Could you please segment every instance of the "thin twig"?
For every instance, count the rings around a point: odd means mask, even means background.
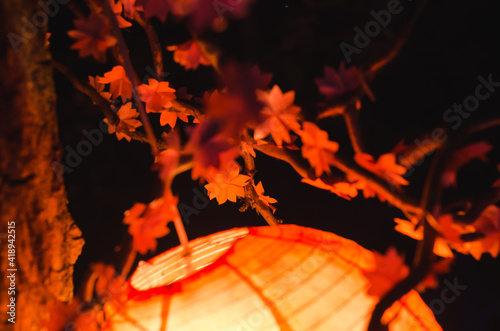
[[[344,119],[348,132],[351,143],[353,149],[356,154],[360,153],[364,153],[366,150],[364,146],[364,140],[363,142],[361,131],[359,127],[359,118],[355,103],[350,103],[352,104],[347,105],[345,110],[343,114]]]
[[[388,64],[397,56],[404,45],[406,44],[415,24],[429,1],[427,0],[421,1],[419,6],[415,13],[401,32],[398,38],[389,52],[385,57],[372,64],[367,71],[368,76],[373,76],[375,73]]]
[[[353,181],[360,180],[364,180],[369,187],[377,193],[385,197],[388,203],[404,211],[417,215],[422,215],[422,210],[419,205],[409,197],[399,192],[395,191],[391,185],[381,178],[351,162],[351,163],[344,160],[337,154],[333,164],[334,166],[345,173],[348,178]],[[305,178],[315,178],[309,174],[310,167],[304,163],[304,159],[283,148],[279,148],[270,144],[262,145],[253,144],[252,141],[248,141],[255,149],[267,155],[286,162],[290,164],[298,174]],[[328,180],[330,176],[321,179],[324,181]],[[338,178],[330,178],[334,181]]]

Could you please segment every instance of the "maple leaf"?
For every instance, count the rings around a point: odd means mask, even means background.
[[[136,0],[135,5],[136,8],[141,7],[147,20],[153,17],[157,17],[161,22],[165,22],[169,9],[169,5],[168,0]]]
[[[254,183],[254,188],[259,198],[267,207],[271,208],[272,212],[274,213],[276,210],[276,208],[270,204],[277,203],[277,200],[269,196],[265,196],[264,193],[264,189],[261,181],[256,186]]]
[[[443,174],[442,180],[444,187],[456,186],[456,177],[458,172],[460,168],[467,164],[474,159],[478,159],[484,162],[488,161],[486,154],[492,150],[493,146],[485,141],[480,141],[468,145],[454,153],[449,161],[445,170]]]
[[[104,62],[105,56],[105,52],[109,47],[114,46],[118,40],[111,35],[111,27],[106,18],[91,11],[91,14],[85,19],[80,19],[74,20],[74,24],[77,29],[68,31],[68,35],[72,38],[78,40],[69,48],[79,50],[79,57],[85,57],[91,54],[98,62]]]
[[[197,6],[191,16],[190,24],[192,28],[198,31],[204,30],[208,28],[212,28],[220,32],[228,25],[223,23],[230,17],[241,18],[247,15],[248,11],[248,4],[252,1],[248,0],[240,0],[236,1],[232,0],[198,0]]]
[[[423,240],[423,227],[417,227],[417,223],[397,218],[393,220],[398,224],[395,226],[395,230],[407,236],[416,240]],[[433,250],[434,254],[446,258],[452,258],[454,255],[449,246],[448,241],[441,237],[437,237],[434,246]]]
[[[158,82],[156,79],[150,78],[148,80],[148,84],[141,84],[138,88],[140,95],[141,100],[146,103],[146,110],[148,113],[151,112],[157,113],[162,112],[163,109],[172,107],[172,101],[176,99],[175,90],[169,86],[169,82]]]
[[[220,131],[226,131],[228,136],[239,136],[239,134],[247,122],[248,118],[247,113],[248,108],[243,99],[242,99],[237,95],[230,94],[223,90],[223,91],[214,90],[212,93],[205,92],[203,102],[206,106],[206,115],[222,124],[221,125]]]
[[[327,132],[322,130],[315,124],[311,122],[304,122],[302,130],[298,132],[303,143],[302,150],[302,156],[308,160],[311,165],[315,170],[315,174],[318,178],[324,172],[331,174],[330,165],[334,165],[334,153],[338,152],[339,144],[329,140]]]
[[[173,196],[170,192],[161,198],[154,200],[148,205],[141,203],[136,203],[132,208],[125,212],[124,224],[129,224],[128,232],[133,236],[133,248],[141,254],[145,254],[149,251],[155,250],[157,245],[157,238],[163,237],[170,232],[166,224],[175,218],[179,217],[177,208],[178,198]]]
[[[359,153],[354,156],[355,161],[362,167],[382,178],[386,179],[390,184],[398,188],[402,185],[408,185],[408,181],[401,176],[406,173],[407,169],[404,167],[396,163],[396,157],[393,153],[382,154],[375,163],[374,157],[368,154],[364,153]]]
[[[132,109],[132,103],[130,102],[122,106],[117,113],[119,120],[118,124],[113,124],[109,123],[108,119],[104,119],[104,121],[108,126],[108,132],[111,134],[115,133],[119,141],[123,138],[130,142],[131,138],[125,133],[121,130],[129,131],[133,132],[138,127],[142,125],[140,121],[136,119],[139,115],[136,109]]]
[[[211,201],[215,197],[217,200],[218,204],[223,204],[228,200],[235,203],[238,197],[244,197],[245,195],[244,187],[251,180],[250,176],[239,174],[239,166],[235,166],[231,167],[228,172],[224,172],[213,170],[208,173],[206,177],[208,183],[204,186],[207,190]]]
[[[250,155],[254,158],[256,158],[256,154],[254,148],[252,147],[253,146],[242,141],[240,144],[240,150],[243,156],[243,154],[246,154]]]
[[[300,125],[298,122],[298,116],[300,112],[300,107],[293,105],[295,95],[295,91],[290,91],[283,94],[279,86],[276,85],[268,92],[257,90],[257,99],[265,105],[261,112],[265,119],[263,122],[254,129],[254,139],[259,140],[265,138],[270,134],[277,145],[281,146],[284,142],[291,143],[291,138],[289,130],[297,131],[300,130]]]
[[[197,69],[201,65],[210,66],[210,63],[203,53],[200,49],[197,43],[193,40],[189,40],[179,45],[168,46],[167,50],[174,52],[174,61],[182,66],[187,70],[193,69]]]
[[[239,154],[237,146],[230,140],[224,131],[221,131],[222,123],[206,117],[193,131],[186,147],[186,151],[192,153],[194,165],[192,171],[192,178],[196,179],[205,175],[209,169],[214,168],[220,170],[225,170],[222,168],[229,166]]]
[[[408,276],[409,272],[409,268],[404,263],[404,257],[399,255],[394,247],[390,247],[384,255],[377,252],[373,252],[374,254],[376,268],[373,270],[368,272],[364,272],[364,274],[369,281],[371,285],[367,292],[370,295],[376,296],[381,298],[397,283]]]
[[[132,23],[131,23],[124,19],[121,15],[123,10],[123,6],[121,2],[122,1],[115,3],[115,0],[109,0],[110,4],[112,10],[115,15],[117,22],[120,28],[126,28],[132,26]]]
[[[178,165],[181,153],[180,152],[180,139],[179,135],[177,131],[172,130],[164,139],[168,147],[167,149],[159,153],[155,162],[160,165],[160,169],[159,176],[162,180],[167,181],[171,176],[174,170]]]
[[[332,99],[339,96],[352,91],[360,86],[359,73],[356,67],[352,67],[346,70],[344,61],[342,61],[339,68],[338,72],[333,68],[326,66],[324,68],[324,77],[315,79],[315,82],[317,85],[320,93],[326,97],[326,99]]]
[[[112,93],[106,92],[104,91],[105,87],[105,84],[99,82],[99,80],[103,77],[97,76],[94,77],[89,75],[88,77],[89,79],[89,83],[101,96],[107,100],[110,100],[112,95],[110,94]]]
[[[500,249],[500,211],[498,207],[494,205],[489,205],[471,225],[476,231],[482,233],[483,237],[473,242],[469,242],[464,245],[466,249],[475,259],[479,260],[484,253],[488,253],[495,258],[498,256]]]
[[[350,200],[358,195],[358,188],[356,183],[339,182],[332,185],[327,184],[319,178],[317,178],[314,180],[307,178],[303,178],[301,181],[312,186],[322,189],[327,190],[347,200]]]
[[[100,84],[110,84],[110,93],[114,99],[120,97],[124,103],[128,99],[132,99],[132,85],[129,79],[126,74],[125,69],[120,65],[113,67],[111,71],[105,73],[104,77],[100,77],[96,78]]]

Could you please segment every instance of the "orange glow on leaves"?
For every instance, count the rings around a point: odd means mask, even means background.
[[[371,172],[382,178],[387,180],[390,184],[397,188],[398,188],[402,185],[409,185],[408,181],[401,176],[406,173],[407,169],[404,167],[396,163],[396,156],[391,153],[384,154],[380,156],[376,162],[373,156],[365,153],[359,153],[354,156],[355,161],[362,167]]]
[[[277,200],[271,197],[267,196],[264,195],[264,189],[261,181],[256,185],[254,185],[254,188],[258,195],[260,200],[268,207],[273,211],[273,214],[275,212],[276,208],[270,204],[277,203]]]
[[[365,273],[364,274],[368,279],[371,285],[367,293],[374,296],[382,297],[400,281],[408,276],[409,272],[409,268],[404,263],[404,257],[399,255],[394,247],[390,247],[386,252],[384,256],[377,252],[374,252],[374,254],[376,269]]]
[[[343,94],[350,92],[358,87],[360,83],[358,76],[358,71],[355,66],[348,69],[345,68],[345,64],[342,60],[338,72],[333,68],[326,66],[324,68],[324,77],[318,78],[314,80],[317,85],[320,93],[326,97],[326,99],[332,99]]]
[[[321,189],[327,190],[345,199],[350,200],[358,195],[358,190],[357,183],[353,183],[341,182],[331,185],[325,184],[322,180],[318,178],[314,180],[307,178],[303,178],[302,181],[303,182]]]
[[[141,100],[146,103],[146,109],[148,113],[151,112],[157,113],[161,112],[164,108],[168,108],[172,107],[172,101],[176,99],[175,93],[175,89],[169,87],[169,82],[158,82],[156,79],[150,78],[148,80],[148,84],[141,84],[138,88],[140,95]]]
[[[109,47],[114,46],[118,40],[111,35],[111,27],[108,21],[102,16],[93,12],[85,19],[78,19],[73,22],[77,30],[72,30],[68,31],[68,35],[72,38],[78,40],[70,48],[79,50],[79,57],[85,57],[91,55],[99,62],[103,62],[105,58],[105,52]]]
[[[228,200],[235,203],[238,197],[244,197],[245,195],[244,186],[251,180],[250,176],[239,174],[239,168],[237,165],[225,173],[214,169],[206,177],[208,182],[205,186],[208,192],[211,201],[216,197],[218,204],[223,204]]]
[[[202,65],[209,66],[210,64],[209,60],[203,54],[197,44],[194,40],[190,40],[178,45],[168,46],[167,50],[174,52],[174,61],[182,66],[187,70],[193,69],[193,70],[197,69],[200,64]]]
[[[121,107],[117,114],[119,118],[119,122],[116,126],[110,123],[109,123],[108,119],[104,119],[104,121],[108,126],[108,132],[111,134],[115,133],[119,141],[123,138],[130,142],[131,138],[125,133],[120,131],[121,130],[131,131],[131,132],[135,131],[135,128],[139,127],[143,124],[139,120],[135,119],[139,116],[139,114],[136,109],[131,108],[133,103],[129,102]]]
[[[219,122],[207,118],[197,125],[193,131],[185,151],[193,154],[194,165],[192,171],[192,178],[195,179],[206,176],[208,171],[212,168],[225,171],[225,167],[230,166],[236,157],[239,155],[238,148],[231,139],[229,139],[225,133],[220,131],[222,126]]]
[[[163,197],[155,200],[148,205],[141,203],[136,203],[132,208],[125,212],[124,224],[128,224],[129,228],[128,232],[133,236],[133,248],[142,254],[146,254],[149,250],[154,251],[157,245],[156,239],[166,235],[170,232],[166,224],[179,215],[177,210],[178,198],[173,196],[170,192]]]
[[[322,130],[315,124],[311,122],[303,122],[303,130],[299,131],[299,134],[303,143],[302,150],[303,157],[307,159],[311,165],[315,170],[315,174],[318,178],[324,172],[331,174],[331,171],[329,166],[334,164],[334,155],[339,149],[338,143],[329,140],[327,132]]]
[[[115,4],[115,0],[109,0],[110,4],[112,10],[115,15],[117,22],[120,28],[126,28],[132,26],[132,23],[131,23],[126,20],[121,16],[123,8],[123,6],[121,0],[120,0],[116,3]]]
[[[98,82],[104,77],[96,76],[94,77],[89,75],[88,77],[89,79],[89,83],[101,96],[107,100],[110,100],[111,98],[111,93],[107,92],[104,91],[105,87],[105,84]]]
[[[131,83],[126,74],[124,67],[120,65],[115,67],[110,71],[105,73],[103,77],[96,77],[97,81],[102,84],[111,84],[109,89],[113,99],[120,97],[124,103],[128,99],[132,99],[132,87]]]
[[[266,138],[270,134],[277,145],[281,146],[284,142],[291,143],[290,130],[296,131],[300,130],[300,125],[298,122],[298,118],[300,111],[300,107],[293,105],[295,95],[295,91],[290,91],[283,94],[280,88],[276,85],[268,92],[257,90],[257,98],[264,104],[264,108],[261,111],[265,119],[262,123],[255,128],[254,133],[254,139],[259,140]]]

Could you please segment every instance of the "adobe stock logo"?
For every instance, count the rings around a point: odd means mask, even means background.
[[[430,308],[434,314],[434,315],[438,315],[443,313],[445,309],[446,304],[449,304],[455,301],[461,294],[464,291],[468,288],[468,286],[459,284],[457,277],[455,277],[452,284],[448,279],[444,279],[445,288],[443,288],[440,294],[440,297],[432,300],[429,304]]]
[[[383,28],[387,27],[390,23],[393,16],[401,13],[404,9],[399,0],[389,0],[385,9],[380,10],[377,12],[371,9],[370,14],[374,19],[366,23],[363,31],[358,26],[354,27],[355,36],[354,37],[354,46],[346,42],[341,42],[339,46],[345,58],[347,65],[352,61],[351,56],[354,54],[358,54],[371,43],[371,40],[379,35]]]

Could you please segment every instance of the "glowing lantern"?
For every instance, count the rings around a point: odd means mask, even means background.
[[[327,232],[291,225],[233,229],[189,242],[191,254],[186,257],[181,247],[174,248],[140,265],[129,281],[128,298],[121,305],[108,303],[104,309],[108,330],[229,331],[265,330],[310,331],[316,330],[339,331],[365,330],[377,299],[366,294],[369,285],[362,272],[374,268],[374,258],[372,253],[351,241]],[[392,306],[390,330],[441,330],[432,313],[416,292],[412,291]]]

